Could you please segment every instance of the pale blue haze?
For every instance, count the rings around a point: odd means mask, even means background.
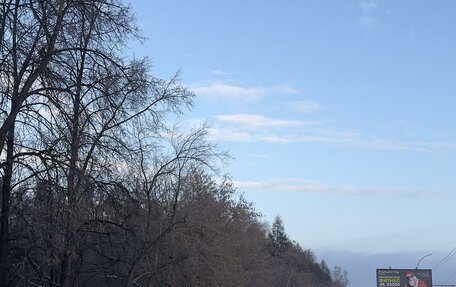
[[[375,268],[414,268],[419,258],[429,253],[434,254],[423,260],[420,267],[431,268],[456,246],[456,231],[454,227],[456,195],[456,0],[427,1],[359,0],[354,1],[304,0],[300,1],[244,0],[217,1],[189,0],[133,0],[131,4],[143,33],[148,39],[143,44],[133,43],[131,50],[136,55],[150,57],[156,74],[168,78],[180,69],[182,82],[197,94],[194,110],[184,114],[180,119],[186,126],[206,121],[211,124],[212,138],[228,149],[235,158],[226,169],[247,199],[253,202],[266,221],[271,221],[277,213],[283,217],[289,235],[304,247],[313,249],[332,266],[336,264],[348,269],[353,287],[375,286]],[[434,283],[456,283],[456,256],[434,272]]]

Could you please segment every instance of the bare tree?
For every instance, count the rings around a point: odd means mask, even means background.
[[[8,254],[9,212],[10,197],[12,186],[12,175],[14,151],[15,125],[18,115],[24,106],[25,101],[33,94],[32,90],[39,76],[44,73],[49,62],[62,28],[64,16],[70,4],[63,1],[50,4],[45,1],[18,1],[6,0],[1,3],[2,9],[0,35],[0,90],[0,117],[2,121],[0,128],[0,151],[2,155],[6,154],[3,165],[2,190],[2,203],[0,241],[0,282],[5,283],[5,267]]]
[[[335,266],[331,275],[334,281],[334,286],[337,287],[346,287],[350,285],[350,282],[348,276],[348,272],[340,267],[339,266]]]
[[[170,111],[178,112],[181,106],[190,104],[192,95],[179,85],[176,77],[168,81],[150,77],[146,60],[125,61],[121,50],[127,38],[137,35],[128,7],[116,0],[83,1],[69,0],[27,1],[6,1],[2,2],[0,62],[1,97],[0,102],[0,147],[3,157],[1,230],[0,241],[0,281],[5,282],[5,268],[8,256],[10,199],[13,183],[12,173],[14,162],[18,162],[31,168],[24,159],[25,155],[39,157],[43,165],[51,163],[60,168],[65,176],[65,190],[67,201],[64,211],[67,223],[62,267],[61,285],[67,286],[71,271],[71,259],[74,253],[73,224],[76,219],[74,213],[81,194],[80,190],[90,178],[92,172],[110,171],[106,164],[99,164],[112,154],[123,154],[118,148],[130,149],[125,139],[129,123],[147,113],[152,126],[160,126],[163,112]],[[22,136],[30,138],[20,144],[15,140]],[[16,135],[17,130],[28,131],[27,135]],[[30,178],[37,172],[31,171]]]

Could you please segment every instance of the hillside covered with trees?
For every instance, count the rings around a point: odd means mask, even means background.
[[[192,107],[194,94],[180,84],[178,75],[165,79],[154,77],[147,60],[130,57],[125,51],[127,41],[141,38],[130,10],[123,0],[2,0],[0,24],[0,108],[1,193],[0,285],[5,286],[326,286],[347,286],[347,274],[338,267],[331,272],[325,262],[318,263],[312,251],[304,249],[287,237],[280,217],[269,227],[262,222],[258,211],[239,194],[229,178],[223,177],[220,168],[228,156],[207,138],[207,126],[201,126],[189,131],[181,131],[177,125],[169,126],[169,119]]]

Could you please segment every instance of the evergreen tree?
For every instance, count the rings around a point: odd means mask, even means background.
[[[274,220],[269,237],[274,251],[278,251],[280,252],[285,250],[288,245],[289,247],[290,241],[285,231],[285,230],[282,218],[278,215],[277,215]]]

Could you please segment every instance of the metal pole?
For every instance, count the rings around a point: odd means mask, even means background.
[[[416,269],[418,269],[418,267],[421,261],[425,258],[432,255],[433,254],[428,254],[424,256],[418,261],[418,262],[415,268]]]

